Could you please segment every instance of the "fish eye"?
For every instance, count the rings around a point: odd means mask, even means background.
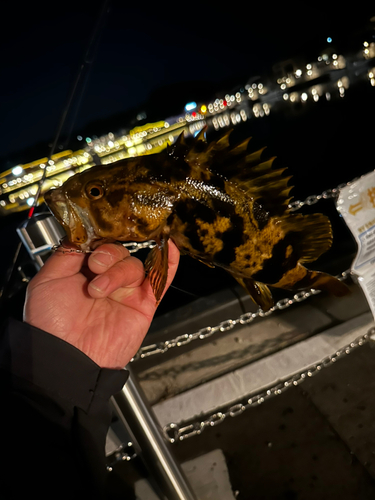
[[[88,197],[89,198],[93,200],[97,200],[101,198],[104,194],[104,189],[102,185],[102,184],[95,182],[97,183],[89,183],[86,187],[86,193]]]

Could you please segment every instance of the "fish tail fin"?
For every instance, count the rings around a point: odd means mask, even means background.
[[[331,224],[327,216],[320,214],[303,215],[299,214],[297,215],[288,215],[283,218],[283,228],[286,232],[296,234],[296,241],[295,245],[298,255],[298,259],[300,263],[307,263],[315,261],[324,253],[330,249],[333,240]]]
[[[245,278],[235,277],[239,284],[248,292],[254,303],[261,307],[261,309],[265,312],[269,310],[274,306],[274,302],[270,291],[267,285],[256,281],[250,278]]]

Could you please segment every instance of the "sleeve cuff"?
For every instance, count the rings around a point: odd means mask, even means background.
[[[10,373],[13,378],[22,379],[36,386],[70,401],[72,405],[79,407],[84,411],[88,413],[94,394],[104,399],[108,399],[114,394],[120,391],[128,378],[128,373],[125,369],[121,370],[102,368],[82,352],[70,344],[61,339],[28,324],[9,318],[0,338],[0,368]]]

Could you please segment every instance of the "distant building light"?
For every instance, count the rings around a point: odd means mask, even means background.
[[[332,43],[332,38],[330,37],[328,37],[327,40],[328,43]]]
[[[197,106],[196,102],[190,102],[185,105],[185,111],[187,111],[187,112],[192,110],[196,108]]]
[[[77,138],[78,141],[82,141],[83,137],[82,139],[82,136],[78,135]]]
[[[12,173],[14,176],[18,176],[22,174],[23,170],[23,168],[21,166],[17,166],[12,169]]]
[[[86,141],[89,145],[92,141],[91,138],[87,137],[86,138]]]

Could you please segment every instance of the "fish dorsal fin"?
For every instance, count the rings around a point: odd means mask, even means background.
[[[230,139],[232,129],[227,130],[216,139],[207,144],[205,136],[208,127],[204,127],[196,137],[186,142],[181,134],[168,153],[175,157],[184,157],[184,161],[189,165],[192,171],[192,175],[209,180],[211,176],[216,174],[235,184],[250,198],[257,201],[271,215],[284,215],[288,210],[288,205],[291,199],[289,195],[292,187],[288,185],[291,176],[284,176],[285,168],[273,168],[275,157],[263,160],[262,156],[265,148],[254,151],[248,151],[251,137],[231,146]]]
[[[289,211],[288,206],[292,198],[290,195],[293,186],[289,186],[289,182],[292,177],[284,174],[287,169],[286,167],[278,168],[273,168],[273,164],[276,158],[275,156],[263,162],[261,158],[264,148],[253,153],[247,154],[237,162],[231,169],[228,164],[224,170],[224,175],[233,183],[239,186],[247,195],[260,203],[265,211],[269,212],[269,216],[279,216],[284,214]]]
[[[212,141],[208,146],[208,151],[213,150],[217,151],[221,151],[225,149],[228,149],[230,146],[229,138],[232,132],[231,128],[229,130],[224,132],[216,141]]]
[[[235,147],[231,148],[230,153],[231,155],[235,156],[244,154],[247,151],[250,140],[251,142],[251,137],[250,137],[237,144]]]
[[[189,149],[189,147],[186,141],[184,136],[184,132],[182,132],[174,143],[173,145],[168,145],[166,151],[167,155],[175,159],[182,157],[185,158],[186,155]]]

